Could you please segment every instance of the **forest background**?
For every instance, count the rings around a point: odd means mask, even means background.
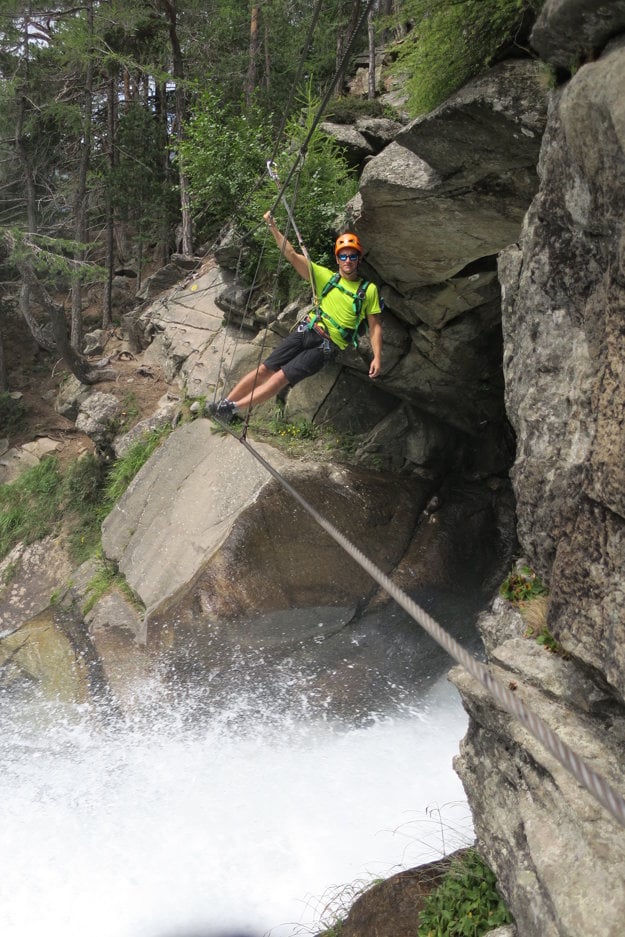
[[[270,158],[297,192],[297,222],[312,256],[326,262],[338,216],[357,188],[358,178],[334,140],[317,129],[323,103],[325,119],[348,123],[360,114],[398,117],[378,100],[384,87],[376,77],[376,56],[386,49],[387,83],[401,85],[407,118],[429,110],[463,82],[514,48],[518,52],[542,0],[326,0],[312,5],[304,0],[87,0],[79,4],[66,0],[2,0],[0,11],[0,418],[10,409],[7,363],[2,343],[3,323],[14,314],[24,318],[39,348],[50,353],[86,384],[96,379],[82,355],[88,291],[97,282],[102,328],[113,325],[112,285],[116,270],[131,270],[138,282],[177,251],[185,255],[206,254],[227,228],[244,246],[244,270],[271,279],[279,262],[274,252],[262,256],[257,222],[276,199],[276,189],[265,168]],[[343,94],[345,77],[353,72],[356,56],[370,64],[368,94],[359,98]],[[282,298],[286,299],[293,282],[282,273]]]

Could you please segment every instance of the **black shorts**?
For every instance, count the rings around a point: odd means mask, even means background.
[[[318,372],[327,363],[335,359],[339,349],[334,343],[306,325],[301,325],[291,333],[275,348],[264,362],[265,367],[272,371],[282,370],[290,386],[294,386],[302,380]]]

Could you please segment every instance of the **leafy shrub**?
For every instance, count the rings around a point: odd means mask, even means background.
[[[511,917],[496,888],[496,879],[494,874],[475,850],[468,850],[462,857],[455,860],[440,886],[425,899],[424,907],[419,916],[418,937],[479,937],[491,930],[511,922]]]
[[[199,237],[213,237],[230,218],[264,172],[267,158],[271,151],[271,126],[262,110],[254,106],[241,110],[223,102],[218,94],[208,89],[198,97],[192,117],[185,130],[185,138],[179,145],[179,156],[183,161],[193,200],[196,230]]]
[[[533,18],[543,5],[544,0],[407,0],[402,10],[402,19],[411,19],[416,24],[401,46],[393,70],[405,83],[410,113],[415,116],[431,110],[467,81],[492,63],[496,54],[505,44],[514,42],[526,21]]]
[[[357,175],[349,166],[337,142],[313,125],[320,103],[312,94],[308,86],[304,94],[300,113],[287,122],[285,135],[288,142],[274,161],[281,183],[285,183],[294,164],[295,154],[299,154],[306,142],[306,156],[299,164],[284,194],[285,200],[289,204],[311,259],[321,264],[334,265],[333,245],[347,202],[356,194],[358,185]],[[259,233],[258,226],[263,214],[276,203],[278,188],[267,176],[253,194],[239,222],[247,229],[257,229],[254,235],[257,253],[263,249],[266,233],[263,226]],[[271,249],[264,252],[263,265],[265,272],[272,274],[280,270],[277,287],[284,301],[301,291],[302,281],[288,264],[284,265],[271,237]],[[278,226],[297,247],[283,204],[279,204],[275,211]]]

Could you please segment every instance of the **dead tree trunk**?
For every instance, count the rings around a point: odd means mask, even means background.
[[[66,326],[64,310],[62,306],[54,301],[40,281],[30,263],[23,259],[18,259],[16,264],[24,283],[28,286],[30,293],[37,298],[42,308],[46,313],[51,323],[54,340],[54,349],[77,379],[84,384],[93,384],[101,381],[114,379],[116,375],[112,369],[93,369],[88,360],[71,346]]]
[[[374,14],[375,4],[371,8],[368,14],[368,56],[369,60],[368,67],[368,100],[374,100],[376,95],[376,54],[375,33]]]

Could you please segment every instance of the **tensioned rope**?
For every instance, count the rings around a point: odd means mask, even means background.
[[[288,186],[300,162],[305,155],[310,141],[340,78],[343,73],[357,36],[363,23],[378,0],[369,0],[354,28],[339,64],[313,119],[307,135],[286,178],[283,183],[271,210],[275,210]]]
[[[324,517],[243,437],[237,436],[230,427],[219,423],[220,427],[226,430],[245,447],[248,451],[337,543],[453,658],[481,683],[496,701],[517,719],[590,794],[616,819],[621,826],[625,827],[625,798],[601,775],[592,768],[537,715],[524,704],[522,700],[493,676],[489,669],[470,654],[437,623],[429,614],[405,593],[364,554]]]

